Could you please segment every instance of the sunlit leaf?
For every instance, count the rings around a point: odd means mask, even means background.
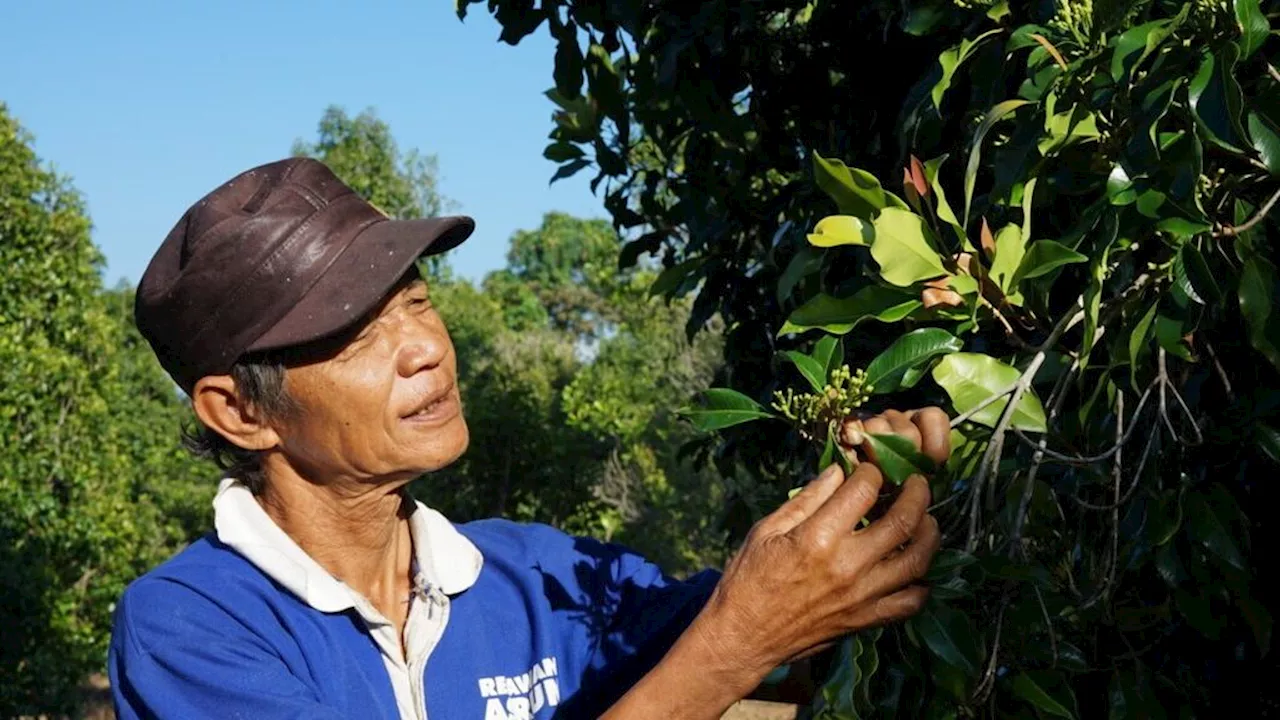
[[[858,218],[850,215],[836,215],[824,218],[817,223],[813,232],[807,236],[809,243],[817,247],[827,248],[843,245],[869,245],[873,237],[870,226]]]
[[[1245,133],[1242,125],[1244,100],[1239,83],[1235,76],[1235,67],[1239,50],[1235,45],[1225,45],[1216,53],[1206,51],[1201,60],[1200,68],[1188,86],[1188,98],[1200,127],[1206,139],[1228,150],[1239,153],[1246,144]]]
[[[1259,0],[1233,0],[1235,15],[1241,30],[1241,36],[1237,42],[1240,49],[1240,56],[1242,60],[1247,59],[1260,49],[1270,33],[1270,26],[1267,18],[1260,8]]]
[[[723,429],[754,420],[776,417],[752,399],[736,391],[725,388],[711,388],[704,392],[705,404],[697,408],[688,407],[681,410],[680,414],[691,422],[696,429],[705,432]]]
[[[878,179],[864,170],[849,167],[837,159],[827,159],[815,152],[813,158],[815,179],[818,185],[836,204],[841,213],[868,220],[872,219],[883,208],[890,207],[907,208],[906,204],[891,193],[884,191]]]
[[[966,225],[971,214],[972,198],[976,183],[976,178],[981,159],[981,147],[986,134],[1002,119],[1023,106],[1029,104],[1029,100],[1011,99],[999,103],[989,110],[975,133],[972,143],[964,178],[965,209],[962,224]]]
[[[910,370],[926,364],[937,356],[960,351],[964,343],[950,333],[940,328],[921,328],[901,336],[866,366],[866,382],[873,387],[873,392],[877,394],[891,393],[899,390],[905,373]]]
[[[943,97],[950,86],[954,75],[959,66],[964,62],[989,38],[1001,32],[998,28],[983,33],[973,38],[966,38],[957,46],[943,51],[940,55],[938,61],[942,71],[941,76],[931,91],[931,98],[935,108],[940,109]]]
[[[826,384],[826,367],[811,356],[795,351],[787,351],[783,353],[786,358],[792,362],[809,383],[815,392],[821,392]]]
[[[842,335],[852,330],[858,323],[869,319],[887,323],[900,321],[920,307],[921,303],[917,298],[897,290],[877,285],[872,285],[864,288],[851,297],[839,298],[824,294],[819,294],[793,312],[779,332],[780,335],[815,329],[822,329],[831,334]]]
[[[1046,274],[1064,265],[1076,263],[1087,262],[1088,258],[1084,255],[1068,248],[1053,240],[1039,240],[1032,244],[1027,250],[1014,276],[1013,285],[1025,280],[1032,279]]]
[[[976,353],[954,353],[944,357],[933,369],[932,377],[948,394],[957,413],[964,413],[978,406],[997,393],[1008,389],[1021,375],[1020,371],[987,355]],[[1012,427],[1030,432],[1046,432],[1047,424],[1044,408],[1032,389],[1028,388],[1013,411],[1010,422]],[[974,422],[994,428],[1008,403],[1008,397],[1001,397],[971,417]]]
[[[872,255],[880,266],[880,274],[889,283],[902,287],[947,274],[941,259],[927,237],[930,232],[919,215],[906,210],[886,208],[875,221],[875,237],[871,250]]]

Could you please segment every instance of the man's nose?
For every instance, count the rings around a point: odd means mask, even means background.
[[[439,327],[431,327],[426,323],[406,323],[402,330],[400,347],[397,354],[397,370],[402,377],[409,377],[421,371],[431,369],[441,364],[447,355],[449,343]]]

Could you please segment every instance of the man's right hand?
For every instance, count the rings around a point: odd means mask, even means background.
[[[861,463],[849,479],[834,465],[752,529],[742,549],[730,563],[702,614],[691,627],[726,667],[737,666],[732,674],[758,680],[775,667],[820,650],[842,635],[916,614],[927,598],[928,589],[914,583],[926,573],[941,541],[936,520],[927,513],[931,494],[925,478],[912,475],[885,516],[859,530],[860,522],[877,501],[883,477],[872,463]]]

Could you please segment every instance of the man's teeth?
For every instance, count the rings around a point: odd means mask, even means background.
[[[427,414],[443,402],[445,398],[441,398],[431,403],[415,413],[411,416],[418,416]]]

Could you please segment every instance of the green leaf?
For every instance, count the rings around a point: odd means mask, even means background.
[[[544,157],[554,162],[561,163],[583,157],[585,153],[578,145],[564,141],[560,141],[548,145],[544,152]]]
[[[1255,427],[1255,444],[1275,463],[1280,464],[1280,431],[1270,425],[1263,423],[1258,423]]]
[[[866,382],[872,386],[875,394],[895,393],[900,387],[906,371],[922,366],[937,356],[961,351],[963,343],[952,334],[940,328],[921,328],[901,336],[866,367]]]
[[[1084,255],[1068,248],[1054,240],[1039,240],[1032,244],[1027,251],[1016,271],[1012,285],[1016,287],[1017,283],[1044,275],[1063,265],[1085,262],[1089,259]]]
[[[1133,182],[1125,169],[1121,164],[1117,163],[1113,168],[1108,178],[1106,188],[1107,196],[1112,205],[1125,206],[1136,202],[1138,194]]]
[[[1022,202],[1023,220],[1021,228],[1021,239],[1024,246],[1031,242],[1032,232],[1032,214],[1034,194],[1038,179],[1033,177],[1025,182],[1022,194]]]
[[[1177,16],[1166,20],[1157,20],[1134,27],[1121,34],[1114,43],[1111,70],[1112,79],[1119,82],[1125,75],[1134,73],[1139,65],[1185,21],[1191,4],[1186,2]]]
[[[1097,139],[1102,136],[1097,126],[1097,118],[1084,104],[1078,104],[1061,113],[1047,114],[1044,125],[1047,136],[1039,140],[1038,147],[1042,155],[1048,155],[1079,143]],[[1051,94],[1048,100],[1052,100],[1056,97]]]
[[[913,296],[894,289],[876,285],[869,285],[848,298],[838,298],[824,294],[819,294],[792,313],[780,331],[779,335],[814,329],[822,329],[831,334],[842,335],[850,331],[859,323],[868,319],[889,323],[901,320],[919,308],[922,303]]]
[[[1016,675],[1011,682],[1011,688],[1013,693],[1029,703],[1039,711],[1047,714],[1072,720],[1075,716],[1069,709],[1049,695],[1033,678],[1030,673],[1023,672]]]
[[[831,377],[831,373],[837,368],[844,364],[844,341],[834,335],[824,335],[813,348],[813,358],[823,365],[823,377]]]
[[[997,122],[1024,105],[1031,104],[1027,100],[1011,99],[999,103],[990,109],[976,131],[970,152],[964,178],[965,209],[962,224],[966,226],[971,215],[972,199],[981,158],[981,145],[985,136]]]
[[[932,370],[932,377],[948,394],[957,413],[964,413],[986,401],[990,397],[1014,384],[1021,375],[1020,371],[985,354],[973,353],[954,353],[944,357]],[[1028,432],[1046,432],[1047,424],[1044,408],[1032,388],[1028,388],[1015,408],[1010,421],[1012,427]],[[1002,397],[972,416],[973,422],[994,428],[1008,403],[1009,397]]]
[[[943,97],[946,91],[950,86],[954,75],[959,66],[973,54],[988,38],[1001,32],[1000,27],[983,33],[971,39],[964,39],[959,45],[943,51],[940,55],[938,61],[942,71],[941,77],[931,90],[931,96],[935,109],[940,110]]]
[[[821,270],[823,255],[821,251],[807,245],[800,248],[790,261],[779,279],[777,291],[779,303],[784,304],[798,284],[806,277]]]
[[[549,183],[552,184],[559,180],[570,177],[591,164],[589,159],[581,158],[560,166],[553,175]]]
[[[1263,45],[1270,32],[1270,26],[1266,16],[1261,11],[1258,0],[1234,0],[1233,4],[1237,21],[1241,29],[1241,36],[1237,42],[1240,50],[1241,59],[1247,59]]]
[[[705,391],[704,395],[706,402],[702,408],[683,408],[679,413],[688,419],[699,430],[705,432],[723,429],[754,420],[772,418],[776,417],[752,399],[736,391],[725,388],[712,388]]]
[[[906,482],[907,478],[914,474],[927,476],[937,471],[937,467],[931,460],[916,449],[910,439],[897,435],[867,433],[864,440],[873,455],[873,459],[887,480],[899,486]]]
[[[1152,326],[1160,303],[1155,302],[1151,306],[1134,327],[1128,342],[1131,378],[1132,385],[1137,388],[1137,374],[1144,351],[1149,345]]]
[[[965,672],[972,678],[978,674],[979,654],[968,617],[959,611],[937,603],[932,603],[911,621],[914,628],[927,647],[937,658]]]
[[[848,167],[839,159],[827,159],[814,152],[813,159],[816,184],[835,202],[840,213],[868,220],[885,207],[897,207],[906,209],[907,205],[891,193],[885,192],[878,179],[864,170]]]
[[[1277,311],[1276,272],[1274,264],[1259,252],[1245,258],[1239,282],[1238,296],[1240,308],[1248,327],[1251,344],[1276,367],[1280,369],[1280,315]]]
[[[907,210],[886,208],[874,222],[875,236],[871,250],[872,255],[880,266],[880,274],[889,283],[902,287],[947,274],[940,258],[928,238],[930,232],[921,217]]]
[[[1250,112],[1247,117],[1247,125],[1252,147],[1257,151],[1262,162],[1273,175],[1280,175],[1280,130],[1268,118],[1255,112]]]
[[[815,392],[821,392],[826,384],[826,367],[811,356],[795,351],[787,351],[783,353],[797,368],[809,383]]]
[[[1188,98],[1198,125],[1206,139],[1232,152],[1241,153],[1245,143],[1245,134],[1242,126],[1244,101],[1242,92],[1234,73],[1239,50],[1235,45],[1224,45],[1217,54],[1206,51],[1202,58],[1200,68],[1188,87]]]
[[[706,257],[696,257],[684,261],[668,268],[664,268],[651,285],[649,291],[650,297],[666,295],[675,291],[700,267],[706,262]]]
[[[833,433],[829,431],[826,440],[824,444],[824,448],[819,460],[819,471],[823,470],[835,462],[837,454],[837,444]]]
[[[938,551],[924,579],[926,581],[937,581],[945,579],[957,572],[976,563],[977,559],[974,555],[959,549],[948,548]]]
[[[1244,571],[1248,568],[1233,538],[1231,532],[1227,530],[1212,504],[1199,494],[1192,494],[1187,497],[1189,507],[1187,515],[1189,526],[1196,540],[1212,555],[1236,570]]]
[[[1009,223],[997,232],[995,239],[996,250],[989,274],[990,278],[1007,294],[1016,286],[1014,280],[1017,271],[1020,266],[1026,252],[1024,238],[1018,226]]]
[[[926,179],[932,189],[935,199],[935,210],[937,217],[951,226],[961,247],[971,252],[975,249],[969,243],[964,229],[947,199],[938,177],[940,167],[946,160],[948,156],[944,155],[924,163]]]
[[[1186,243],[1181,249],[1176,259],[1174,268],[1176,281],[1183,285],[1183,289],[1191,299],[1202,304],[1216,303],[1222,299],[1222,293],[1204,257],[1192,243]]]
[[[873,238],[870,226],[858,218],[850,215],[835,215],[824,218],[817,223],[812,234],[807,236],[809,242],[816,247],[828,248],[843,245],[855,245],[868,246]]]

